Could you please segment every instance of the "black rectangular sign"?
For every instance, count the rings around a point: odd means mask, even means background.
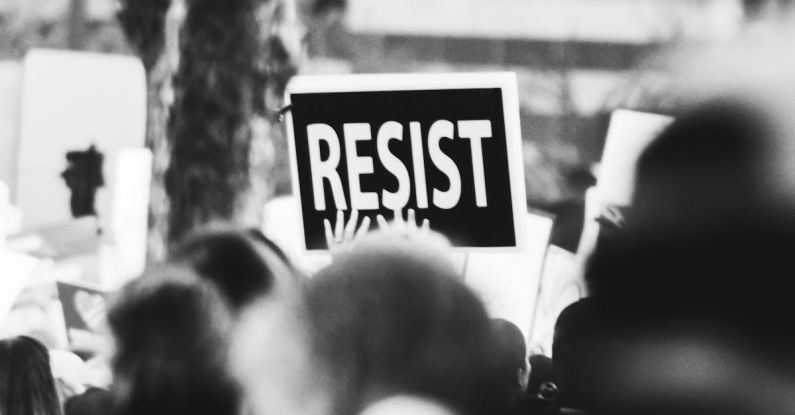
[[[303,89],[300,80],[291,86],[287,96],[291,106],[291,118],[288,123],[292,143],[294,176],[300,198],[305,242],[308,250],[326,249],[324,220],[335,221],[338,209],[344,211],[347,221],[353,209],[373,219],[379,214],[391,219],[395,210],[415,209],[418,220],[428,219],[431,229],[445,234],[456,248],[512,248],[518,246],[517,222],[525,212],[524,187],[514,76],[507,74],[474,74],[469,76],[417,75],[418,82],[411,84],[412,76],[370,76],[368,85],[359,90],[349,82],[340,81],[340,86],[349,90],[311,91],[311,82]],[[457,80],[456,86],[432,88],[434,78],[442,84]],[[466,79],[477,80],[478,87],[467,87]],[[379,77],[384,83],[374,82]]]

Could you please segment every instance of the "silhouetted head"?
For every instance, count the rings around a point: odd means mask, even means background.
[[[320,271],[310,283],[307,298],[311,331],[315,336],[315,353],[332,380],[333,396],[337,397],[334,414],[356,414],[373,402],[394,395],[413,395],[438,401],[466,414],[490,413],[502,403],[496,399],[495,365],[490,334],[490,323],[483,306],[474,294],[461,283],[447,260],[433,255],[437,251],[409,238],[380,236],[376,234],[365,244],[359,243],[350,251],[341,255],[328,267]]]
[[[115,340],[116,350],[111,363],[114,375],[113,390],[116,415],[154,414],[185,415],[200,413],[215,414],[238,413],[238,389],[227,373],[227,353],[231,327],[230,313],[220,295],[212,284],[195,276],[190,271],[174,267],[167,267],[150,272],[125,286],[121,291],[108,316],[109,324]]]
[[[222,295],[233,311],[237,312],[257,298],[268,294],[278,285],[297,285],[298,272],[280,248],[258,231],[254,230],[242,230],[234,228],[213,228],[195,234],[177,247],[171,257],[171,262],[191,268],[201,277],[218,286]]]
[[[492,326],[494,338],[497,347],[496,352],[498,356],[500,364],[504,369],[506,383],[510,385],[514,390],[524,391],[527,386],[529,373],[528,362],[526,354],[526,345],[524,336],[519,328],[514,324],[509,321],[502,319],[493,319]]]
[[[7,415],[61,415],[61,410],[50,365],[48,349],[38,341],[30,337],[20,336],[16,337],[0,340],[0,414]]]
[[[735,99],[714,101],[681,114],[642,155],[638,163],[635,196],[626,227],[616,235],[600,240],[586,273],[595,301],[581,320],[601,329],[589,338],[578,336],[593,344],[579,342],[579,350],[600,350],[600,369],[592,373],[620,383],[629,390],[645,389],[635,395],[669,393],[658,401],[650,398],[642,403],[654,402],[660,408],[704,406],[711,409],[731,405],[731,401],[713,399],[728,394],[718,388],[735,388],[732,371],[752,372],[759,380],[777,373],[795,381],[795,363],[791,351],[795,344],[795,331],[790,329],[789,318],[795,311],[789,287],[791,247],[795,245],[795,211],[777,172],[783,172],[788,137],[777,116],[761,103]],[[713,384],[696,392],[687,381],[708,374]],[[596,378],[587,385],[601,385],[612,393],[623,390]],[[604,403],[613,405],[623,401],[600,390]],[[714,362],[721,353],[730,356],[734,361]]]
[[[771,175],[777,135],[775,123],[762,107],[738,100],[718,100],[684,114],[673,122],[642,154],[638,161],[635,187],[629,225],[644,232],[657,234],[707,232],[724,228],[726,224],[745,226],[761,222],[757,215],[774,208],[776,203]]]
[[[64,415],[108,415],[112,413],[113,407],[111,394],[107,391],[100,388],[93,387],[88,389],[82,394],[74,396],[65,402],[64,409]]]

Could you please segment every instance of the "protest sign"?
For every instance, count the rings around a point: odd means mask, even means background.
[[[73,345],[90,343],[95,333],[103,327],[107,311],[107,293],[101,290],[81,284],[59,281],[57,283],[58,295],[63,311],[64,320],[69,341]]]
[[[602,201],[620,206],[629,204],[632,196],[635,177],[635,165],[642,152],[672,121],[671,117],[655,114],[624,110],[617,110],[612,114],[610,124],[600,165],[597,189]]]
[[[589,191],[586,200],[585,224],[577,251],[578,257],[585,258],[592,251],[598,237],[599,227],[595,220],[609,207],[623,208],[630,205],[634,190],[636,164],[642,153],[655,138],[673,121],[672,117],[655,114],[624,110],[617,110],[612,115],[601,162],[599,168],[597,186]]]
[[[516,77],[509,73],[479,74],[356,75],[323,77],[307,76],[295,78],[288,87],[286,99],[291,108],[286,117],[292,157],[293,182],[300,202],[305,249],[326,250],[324,220],[334,221],[338,210],[344,211],[347,221],[355,209],[360,217],[381,215],[390,220],[394,211],[416,210],[418,220],[428,219],[431,228],[446,235],[455,247],[471,250],[515,249],[521,245],[520,223],[526,208]]]
[[[103,229],[108,228],[119,154],[123,149],[144,147],[146,124],[146,94],[145,73],[139,60],[134,57],[82,52],[45,50],[32,50],[23,59],[18,155],[12,202],[25,212],[25,225],[32,228],[66,222],[74,218],[95,214],[101,219]]]

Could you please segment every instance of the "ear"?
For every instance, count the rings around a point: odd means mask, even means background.
[[[529,376],[530,372],[529,368],[521,368],[517,369],[517,384],[523,392],[525,391],[529,382]]]

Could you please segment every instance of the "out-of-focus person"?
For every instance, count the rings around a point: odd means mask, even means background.
[[[504,319],[494,319],[492,322],[493,333],[497,346],[496,353],[498,353],[501,367],[503,367],[507,384],[515,391],[517,396],[524,394],[527,388],[530,370],[526,354],[526,345],[524,336],[519,328],[514,324]]]
[[[109,415],[113,413],[112,397],[108,391],[100,388],[91,387],[81,394],[72,397],[64,404],[64,415]]]
[[[370,411],[382,400],[398,396],[408,396],[442,405],[457,414],[470,415],[500,413],[508,406],[500,382],[489,320],[483,306],[476,296],[460,282],[450,262],[438,245],[425,237],[391,232],[374,232],[357,239],[351,248],[337,255],[331,265],[320,271],[309,284],[306,300],[314,355],[320,372],[330,380],[331,415],[347,415]]]
[[[0,340],[0,414],[7,415],[61,415],[61,408],[50,364],[50,357],[47,348],[37,340],[24,336],[19,336]]]
[[[115,415],[154,415],[237,414],[241,409],[240,394],[237,385],[228,373],[227,354],[232,324],[232,313],[217,288],[210,282],[200,278],[184,268],[174,267],[163,267],[151,271],[123,288],[109,312],[108,321],[115,340],[115,353],[111,362],[114,378],[111,389]]]
[[[257,230],[242,229],[226,226],[219,226],[202,230],[189,237],[174,250],[169,262],[191,269],[200,277],[217,286],[222,297],[233,312],[238,315],[244,308],[263,296],[274,295],[278,297],[295,296],[301,282],[300,273],[279,247]]]
[[[793,311],[784,274],[790,267],[788,250],[795,242],[794,205],[782,173],[788,141],[793,138],[787,120],[778,118],[769,101],[730,96],[687,109],[645,150],[638,163],[636,187],[625,228],[598,243],[586,276],[594,298],[578,302],[563,312],[558,320],[553,357],[561,393],[567,404],[596,413],[790,413],[795,408],[785,390],[795,384],[795,359],[791,351],[795,343],[795,332],[786,328]]]

